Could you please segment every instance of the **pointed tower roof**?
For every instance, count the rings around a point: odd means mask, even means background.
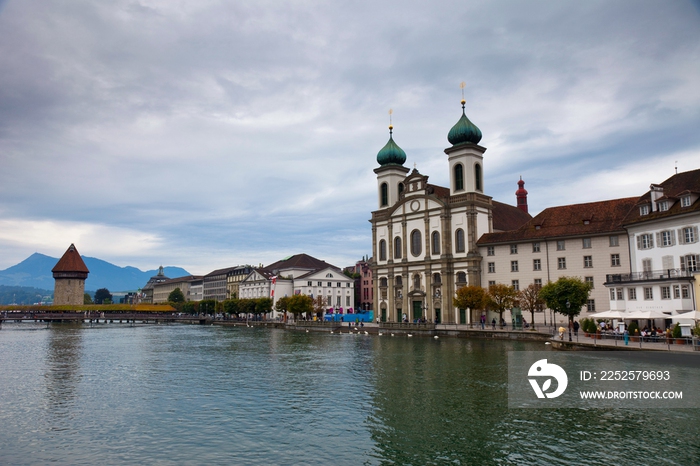
[[[52,270],[53,273],[82,273],[86,274],[90,272],[73,243],[70,246]]]
[[[463,113],[461,117],[455,125],[451,129],[448,134],[448,141],[454,146],[461,144],[468,143],[478,144],[482,138],[482,134],[479,128],[468,119],[465,113],[465,101],[463,98],[461,101]]]
[[[377,161],[381,166],[392,165],[402,165],[406,160],[406,153],[394,141],[392,136],[393,132],[393,125],[389,125],[390,135],[389,141],[386,144],[377,154]]]

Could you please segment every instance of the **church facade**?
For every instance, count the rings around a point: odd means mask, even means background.
[[[393,141],[393,127],[389,125],[390,139],[377,155],[377,195],[378,209],[371,214],[373,248],[374,308],[382,322],[414,321],[420,319],[440,323],[469,323],[470,317],[466,311],[454,308],[452,300],[458,287],[469,285],[482,286],[482,258],[476,243],[483,234],[518,227],[531,219],[526,210],[493,201],[484,191],[484,155],[486,148],[479,145],[482,135],[478,127],[467,118],[462,100],[462,116],[449,132],[448,137],[451,146],[444,150],[448,163],[450,187],[443,187],[430,184],[427,176],[405,167],[406,153]]]

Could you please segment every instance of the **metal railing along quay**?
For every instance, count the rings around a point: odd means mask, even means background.
[[[572,338],[571,343],[576,343],[588,346],[601,347],[624,347],[633,348],[689,352],[692,351],[700,351],[700,338],[694,337],[668,338],[664,335],[650,336],[632,336],[615,333],[606,333],[586,334],[580,330],[576,333],[571,333]],[[553,336],[553,340],[565,343],[569,343],[569,336],[568,329],[561,335],[557,331]]]

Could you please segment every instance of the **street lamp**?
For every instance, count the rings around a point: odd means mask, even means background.
[[[571,322],[570,309],[570,303],[568,299],[567,300],[566,304],[567,310],[567,314],[569,317],[569,326],[568,324],[569,330],[569,342],[572,342],[571,326],[572,326]]]

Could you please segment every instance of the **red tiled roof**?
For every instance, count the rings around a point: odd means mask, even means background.
[[[431,193],[442,199],[446,199],[450,197],[450,189],[436,185],[431,184],[427,183],[426,187],[429,194]]]
[[[638,198],[625,198],[612,200],[581,204],[553,207],[546,209],[516,230],[485,234],[476,242],[480,245],[496,243],[524,241],[543,238],[590,235],[610,233],[623,230],[621,222],[635,205]]]
[[[675,201],[668,211],[655,211],[651,212],[647,215],[642,216],[638,208],[630,210],[627,215],[623,220],[623,225],[630,225],[636,223],[670,217],[691,212],[700,212],[700,199],[696,200],[693,204],[688,207],[681,207],[680,202],[676,200],[683,195],[692,194],[700,194],[700,169],[676,174],[666,180],[659,185],[663,190],[663,194],[662,199],[671,200]],[[651,191],[649,191],[637,199],[636,205],[651,204]]]
[[[323,261],[302,253],[290,257],[276,262],[267,266],[262,269],[268,272],[272,272],[276,270],[280,270],[296,268],[315,270],[330,267],[339,270],[341,270],[336,267]]]
[[[70,246],[52,270],[52,272],[74,272],[89,273],[88,269],[74,245],[73,243]]]
[[[529,213],[528,213],[517,207],[492,200],[493,210],[493,230],[506,231],[515,230],[521,227],[533,218]]]

